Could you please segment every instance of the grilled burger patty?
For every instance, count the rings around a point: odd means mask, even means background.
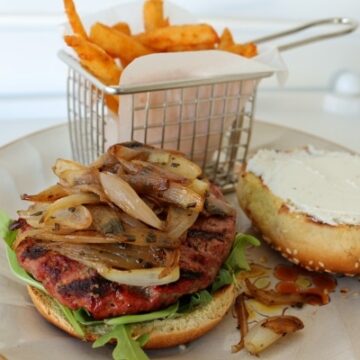
[[[230,252],[235,233],[235,216],[206,216],[202,214],[188,231],[187,236],[183,239],[180,250],[180,265],[181,277],[177,282],[162,286],[140,287],[123,285],[109,281],[100,276],[95,270],[55,252],[42,248],[41,244],[32,239],[25,239],[16,250],[18,261],[23,268],[44,285],[48,293],[65,305],[72,309],[84,308],[96,319],[102,319],[122,315],[153,311],[176,302],[181,295],[190,294],[208,287],[214,280],[222,264]]]

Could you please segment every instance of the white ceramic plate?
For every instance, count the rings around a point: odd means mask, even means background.
[[[50,359],[54,360],[111,359],[111,348],[93,350],[90,345],[71,338],[49,324],[39,316],[26,294],[25,287],[14,278],[8,269],[2,243],[0,249],[0,354],[11,360],[21,360]],[[305,330],[282,340],[260,356],[265,360],[289,359],[344,360],[353,360],[360,359],[360,343],[358,339],[360,332],[360,322],[359,311],[360,299],[359,294],[360,284],[357,278],[340,278],[336,292],[331,297],[331,304],[321,307],[307,306],[300,310],[292,310],[305,322]],[[31,135],[16,141],[0,149],[0,209],[6,210],[11,216],[15,216],[16,210],[26,206],[18,197],[23,193],[34,193],[55,181],[50,168],[57,157],[71,158],[69,142],[66,125],[60,125]],[[215,330],[186,347],[148,353],[152,359],[186,360],[191,359],[255,359],[244,351],[237,354],[230,354],[231,345],[238,342],[239,336],[235,321],[230,314]],[[252,145],[253,150],[263,147],[283,149],[312,144],[320,148],[331,149],[341,149],[341,147],[310,135],[285,128],[258,122],[254,126]],[[264,244],[260,250],[252,251],[250,255],[254,260],[266,256],[268,267],[285,261]],[[249,222],[239,210],[238,229],[244,232],[249,226]],[[230,195],[229,200],[236,204],[235,195]],[[341,289],[348,289],[345,295],[340,292]]]

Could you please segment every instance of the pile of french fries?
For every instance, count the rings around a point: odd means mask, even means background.
[[[225,28],[220,38],[211,25],[204,24],[171,25],[169,19],[164,17],[163,0],[145,0],[143,10],[144,32],[139,34],[133,34],[127,22],[119,22],[112,25],[108,25],[98,22],[92,25],[89,35],[86,31],[76,10],[73,0],[64,0],[64,6],[73,34],[64,36],[65,43],[74,49],[78,56],[83,67],[106,85],[118,85],[122,71],[125,67],[138,57],[154,53],[217,49],[231,52],[248,58],[257,55],[256,45],[252,43],[242,44],[236,44],[229,29]],[[107,95],[106,103],[110,110],[117,112],[119,103],[117,97]]]

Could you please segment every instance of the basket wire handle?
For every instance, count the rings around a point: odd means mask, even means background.
[[[346,27],[342,29],[313,36],[303,39],[291,42],[287,44],[282,45],[278,47],[279,51],[283,51],[298,47],[300,46],[327,39],[344,35],[352,32],[356,30],[358,26],[358,22],[353,19],[348,18],[344,17],[333,17],[335,18],[330,18],[312,21],[296,27],[290,29],[266,36],[255,39],[250,42],[258,44],[263,43],[290,35],[312,28],[324,25],[341,25]]]

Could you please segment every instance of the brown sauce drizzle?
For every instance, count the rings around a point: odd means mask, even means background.
[[[278,292],[284,294],[301,293],[318,295],[313,297],[309,303],[312,305],[320,305],[327,304],[330,300],[329,293],[335,291],[337,284],[335,277],[329,274],[313,272],[308,271],[295,265],[279,264],[274,268],[274,276],[279,280],[275,287]],[[308,281],[309,285],[308,287],[301,287],[297,281],[301,277],[305,278]]]

